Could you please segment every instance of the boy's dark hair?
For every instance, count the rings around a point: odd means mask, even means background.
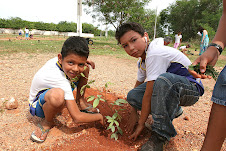
[[[64,43],[62,47],[61,54],[62,55],[62,59],[67,56],[71,54],[74,54],[88,58],[89,54],[89,49],[88,44],[85,38],[77,36],[71,36],[73,37],[69,37]]]
[[[138,33],[143,37],[144,35],[145,30],[143,28],[139,23],[131,22],[127,22],[129,23],[124,23],[118,27],[117,27],[115,35],[115,37],[119,44],[120,44],[120,39],[123,35],[129,31],[133,30],[134,31]]]

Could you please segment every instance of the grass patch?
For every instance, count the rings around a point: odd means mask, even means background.
[[[59,53],[61,50],[62,46],[64,42],[68,37],[60,36],[52,36],[34,35],[34,39],[32,40],[19,40],[15,38],[19,35],[14,34],[8,35],[10,34],[0,34],[0,39],[6,39],[4,40],[0,40],[0,55],[4,54],[17,53],[23,52],[30,53]],[[93,37],[95,38],[90,38],[94,41],[93,45],[89,45],[90,51],[90,55],[102,55],[113,56],[119,58],[123,58],[133,60],[137,60],[137,58],[130,57],[122,48],[121,46],[117,44],[117,42],[114,37]],[[188,58],[193,62],[198,56],[199,50],[199,46],[196,41],[195,43],[189,42],[192,46],[192,47],[188,49],[193,53],[195,54],[193,55],[188,55]],[[225,57],[221,57],[224,59],[219,59],[216,65],[218,67],[224,67],[226,62],[225,58],[226,56],[226,52],[226,51],[223,51],[221,55],[225,56]],[[183,43],[180,45],[185,45],[188,43]],[[173,46],[173,43],[171,43],[170,46]]]

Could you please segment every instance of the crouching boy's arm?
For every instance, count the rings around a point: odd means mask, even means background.
[[[144,83],[145,82],[140,82],[137,80],[134,87],[135,88],[140,85]]]
[[[148,81],[147,83],[145,92],[143,97],[142,104],[141,114],[140,118],[138,122],[138,125],[135,131],[129,138],[132,139],[136,140],[136,139],[140,134],[144,128],[145,127],[145,123],[151,111],[151,100],[153,89],[154,81]]]
[[[91,122],[98,121],[103,125],[104,125],[104,120],[102,115],[98,113],[94,114],[90,114],[81,112],[80,111],[75,101],[73,100],[66,100],[66,106],[74,122],[79,123],[87,123]]]

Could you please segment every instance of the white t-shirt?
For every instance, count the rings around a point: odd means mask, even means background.
[[[74,100],[74,98],[70,82],[66,77],[65,73],[61,70],[60,69],[57,65],[58,58],[56,57],[54,58],[49,60],[35,75],[32,82],[30,90],[29,101],[32,105],[36,106],[37,101],[33,103],[33,101],[38,93],[40,91],[44,89],[51,88],[61,88],[63,91],[64,89],[65,97],[64,95],[65,100]]]
[[[182,46],[178,49],[181,50],[186,49],[186,46]]]
[[[175,43],[180,43],[180,39],[182,38],[182,35],[180,35],[176,34],[175,37]]]
[[[162,74],[167,72],[168,68],[170,67],[172,63],[179,63],[183,65],[184,67],[188,68],[189,65],[191,65],[191,61],[181,52],[174,48],[166,46],[156,45],[149,45],[148,49],[146,53],[146,57],[145,62],[142,62],[141,64],[141,59],[138,60],[138,67],[137,80],[140,82],[144,82],[146,78],[146,81],[151,81],[156,80],[158,76]],[[145,68],[146,70],[146,71],[144,70]]]
[[[151,40],[150,46],[155,45],[159,45],[164,46],[164,38],[160,38],[162,37],[158,38],[155,38],[152,42]]]
[[[29,29],[25,28],[25,33],[28,34],[29,34]]]

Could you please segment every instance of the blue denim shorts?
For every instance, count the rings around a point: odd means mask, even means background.
[[[45,117],[44,112],[42,106],[43,108],[43,104],[47,101],[44,100],[45,95],[48,90],[51,90],[49,89],[45,91],[41,94],[40,95],[38,99],[38,100],[35,111],[36,116],[43,118]]]
[[[225,65],[224,69],[223,69],[218,77],[217,81],[214,87],[213,94],[211,100],[215,103],[217,104],[226,106],[226,67]]]

